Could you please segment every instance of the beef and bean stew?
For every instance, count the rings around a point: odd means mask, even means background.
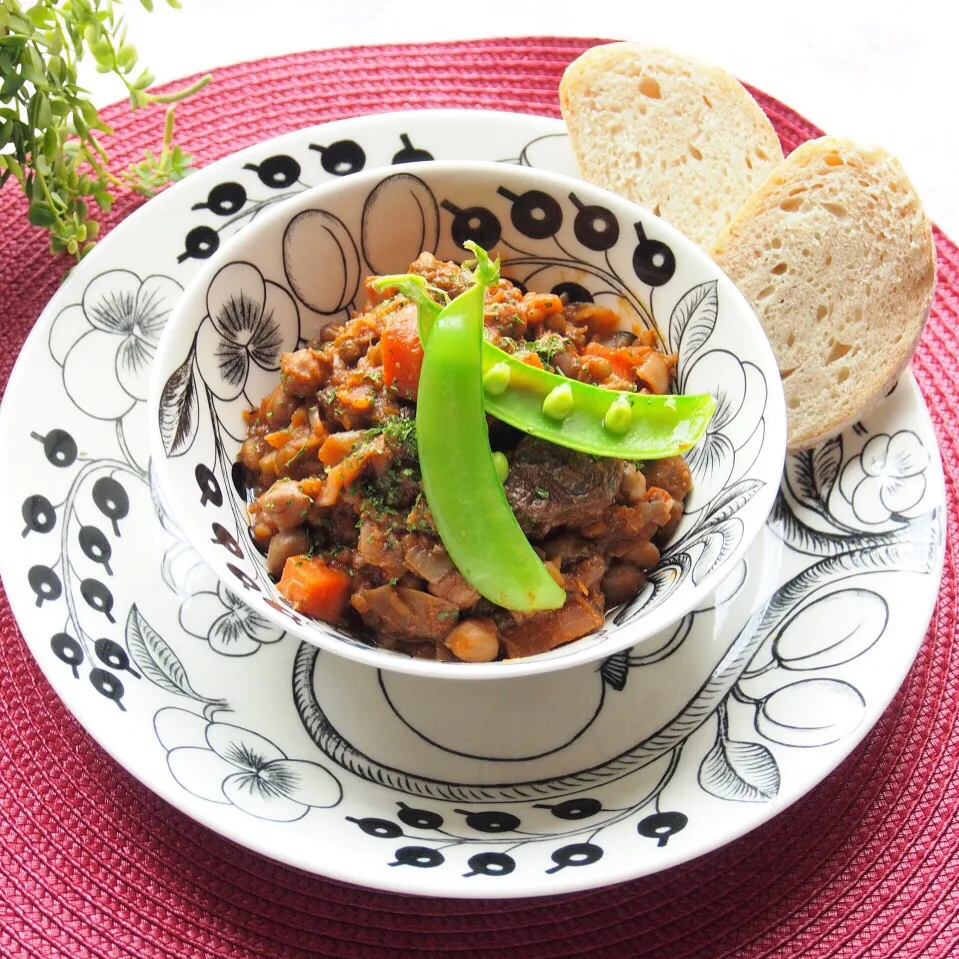
[[[394,291],[377,292],[369,278],[367,307],[342,325],[328,325],[308,347],[282,356],[279,384],[247,415],[248,433],[238,456],[251,491],[250,528],[284,597],[295,608],[382,646],[430,659],[479,661],[530,656],[582,637],[600,627],[606,610],[635,596],[680,519],[692,479],[682,456],[639,463],[598,457],[545,442],[488,416],[489,440],[503,465],[505,495],[522,530],[567,599],[559,609],[515,612],[484,599],[454,565],[437,532],[424,494],[417,452],[416,399],[423,354],[414,304]],[[656,349],[655,334],[623,332],[614,313],[590,303],[571,303],[553,294],[525,293],[505,278],[486,289],[483,316],[486,340],[530,366],[612,390],[657,394],[669,392],[676,359]],[[437,295],[458,296],[472,283],[462,267],[424,253],[410,267]]]

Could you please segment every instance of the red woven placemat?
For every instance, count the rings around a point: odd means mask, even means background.
[[[0,614],[0,955],[41,959],[101,957],[407,957],[425,954],[475,959],[494,956],[680,959],[690,957],[948,956],[959,947],[959,798],[956,672],[956,541],[959,411],[959,249],[937,231],[940,291],[913,366],[934,418],[943,455],[949,510],[949,542],[940,599],[929,633],[906,683],[872,733],[834,775],[774,821],[719,851],[673,870],[614,888],[555,899],[489,903],[405,898],[342,886],[277,865],[230,843],[173,810],[104,755],[64,707],[40,674],[2,597]],[[179,108],[179,134],[201,165],[262,139],[314,123],[377,111],[441,106],[507,109],[558,116],[557,83],[565,65],[595,40],[521,39],[309,53],[220,69],[214,85]],[[40,233],[26,226],[23,205],[9,188],[0,197],[0,380],[4,386],[26,333],[57,286],[64,266],[51,261]],[[129,145],[160,141],[162,117],[115,108],[108,112],[118,132],[111,152],[123,164],[134,159]],[[772,119],[787,151],[819,131],[769,96],[753,91]],[[116,223],[137,201],[120,201],[107,222]]]

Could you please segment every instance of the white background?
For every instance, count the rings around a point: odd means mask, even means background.
[[[183,10],[171,10],[158,0],[153,14],[147,14],[135,0],[121,4],[144,66],[150,66],[160,82],[238,61],[305,50],[368,43],[391,43],[534,34],[621,38],[661,44],[716,63],[785,102],[830,133],[878,143],[900,157],[932,216],[947,233],[959,240],[959,121],[959,14],[955,0],[905,0],[781,2],[774,0],[633,0],[624,4],[610,0],[432,0],[182,0]],[[89,72],[84,78],[101,105],[123,96],[118,81]]]

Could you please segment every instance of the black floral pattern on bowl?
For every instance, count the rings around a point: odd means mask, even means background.
[[[656,331],[665,349],[678,353],[677,383],[681,392],[714,392],[718,406],[706,438],[687,455],[695,483],[680,530],[642,592],[589,639],[619,642],[642,625],[650,613],[714,582],[732,559],[742,554],[747,530],[757,531],[772,498],[782,454],[777,452],[784,421],[780,386],[766,379],[774,365],[764,339],[753,343],[731,333],[721,317],[742,310],[732,284],[714,277],[715,269],[667,243],[654,218],[621,224],[623,214],[592,198],[584,185],[555,196],[526,178],[504,173],[494,184],[424,179],[431,164],[399,173],[369,174],[355,199],[356,222],[349,222],[349,207],[322,200],[285,206],[268,225],[268,239],[242,248],[236,258],[220,257],[205,289],[205,316],[184,318],[184,332],[197,322],[196,333],[162,386],[156,417],[163,448],[157,454],[181,501],[188,497],[193,507],[188,528],[217,525],[221,556],[205,556],[249,601],[279,625],[309,630],[319,642],[335,636],[356,651],[367,646],[320,623],[307,624],[288,607],[267,575],[261,555],[241,545],[247,542],[244,494],[232,481],[231,467],[242,431],[240,408],[255,404],[273,385],[262,373],[276,368],[279,353],[316,334],[324,322],[343,320],[357,307],[363,274],[401,270],[424,250],[454,257],[468,238],[494,242],[508,276],[523,288],[578,293],[582,298],[614,306],[626,326],[639,324]],[[546,655],[561,659],[585,648],[582,642]],[[182,491],[183,483],[200,490],[205,509],[198,513],[195,494]],[[209,434],[200,449],[193,444],[199,431]]]

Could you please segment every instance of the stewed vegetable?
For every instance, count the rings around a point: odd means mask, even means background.
[[[343,324],[327,326],[306,348],[282,356],[280,382],[247,416],[248,432],[238,460],[251,496],[250,526],[282,594],[293,607],[388,648],[435,659],[478,662],[540,653],[596,630],[607,610],[636,594],[680,519],[692,479],[682,457],[667,455],[691,441],[708,417],[711,399],[667,396],[676,358],[658,351],[653,333],[621,331],[618,316],[596,305],[571,303],[555,294],[525,293],[500,276],[480,249],[471,268],[422,254],[404,277],[369,278],[367,306]]]
[[[445,306],[431,324],[419,381],[416,420],[417,447],[424,491],[438,534],[455,567],[478,593],[490,602],[510,610],[524,611],[559,608],[564,604],[567,595],[553,579],[523,533],[507,501],[489,445],[484,411],[481,369],[484,293],[499,277],[498,263],[492,264],[484,251],[473,245],[478,261],[475,271],[475,285]]]
[[[574,380],[529,364],[484,340],[482,352],[483,378],[486,411],[500,420],[547,441],[595,455],[635,460],[655,459],[678,455],[693,447],[704,433],[716,407],[712,395],[681,396],[617,392]],[[410,274],[381,277],[371,284],[377,291],[397,290],[417,305],[419,336],[424,344],[443,308],[420,275]]]

